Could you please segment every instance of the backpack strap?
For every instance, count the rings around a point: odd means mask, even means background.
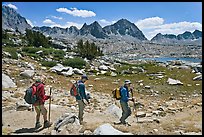
[[[32,95],[36,95],[35,94],[39,97],[39,89],[37,87],[42,83],[36,83],[32,86],[35,86],[36,90],[34,94]]]

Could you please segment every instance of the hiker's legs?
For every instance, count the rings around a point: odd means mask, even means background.
[[[36,123],[40,121],[40,106],[35,106],[36,116]]]
[[[122,118],[121,116],[120,120],[123,124],[124,122],[125,124],[125,120],[130,116],[131,112],[131,111],[130,107],[129,107],[127,102],[120,101],[120,102],[122,109]]]
[[[47,110],[44,105],[40,105],[42,115],[43,115],[44,122],[47,121]]]
[[[85,106],[82,100],[78,100],[79,112],[78,117],[80,122],[84,121],[83,120],[83,116],[84,112],[83,113]]]

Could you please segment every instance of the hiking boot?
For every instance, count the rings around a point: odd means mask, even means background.
[[[127,122],[124,122],[126,123],[122,123],[127,126],[131,126],[132,125]]]
[[[46,128],[50,127],[53,123],[48,121],[48,120],[44,122],[44,128]]]
[[[82,121],[78,122],[81,124],[79,125],[84,125],[88,122]]]
[[[120,125],[123,124],[121,125],[132,126],[127,122],[121,122],[121,121],[117,123],[115,121],[114,124],[116,125]]]
[[[35,127],[37,129],[41,127],[43,126],[39,123],[41,122],[36,122]]]

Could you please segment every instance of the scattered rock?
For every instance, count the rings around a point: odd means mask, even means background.
[[[95,135],[134,135],[131,133],[124,133],[114,128],[108,123],[104,124],[95,129],[93,133]]]
[[[94,81],[102,80],[101,79],[101,78],[95,78]]]
[[[47,70],[47,68],[45,67],[41,67],[42,70]]]
[[[148,118],[144,117],[146,118],[138,118],[138,121],[136,122],[141,123],[152,123],[154,120],[152,118]]]
[[[36,54],[40,54],[44,52],[41,50],[40,50],[36,52]]]
[[[113,77],[117,76],[117,74],[113,72],[112,71],[110,75]]]
[[[108,67],[104,65],[102,65],[98,67],[100,71],[101,70],[107,71],[108,69]]]
[[[84,135],[93,135],[93,133],[89,130],[85,130],[83,134]]]
[[[66,71],[67,71],[71,68],[69,67],[65,67],[61,64],[58,63],[57,65],[49,69],[54,72],[54,71],[58,72],[62,72],[63,70]]]
[[[118,118],[120,118],[122,115],[122,111],[119,107],[114,104],[110,105],[105,111],[105,113],[108,113],[113,115]]]
[[[136,115],[138,117],[145,117],[146,115],[146,113],[141,111],[138,111]]]
[[[74,74],[73,69],[71,66],[67,72],[60,72],[65,76],[72,76]]]
[[[57,130],[62,126],[63,126],[69,123],[77,123],[75,124],[80,125],[79,122],[78,118],[73,114],[65,113],[66,114],[62,116],[56,121],[54,129]]]
[[[73,71],[75,74],[83,75],[84,72],[83,71],[76,68],[74,68]]]
[[[27,67],[33,70],[35,69],[33,65],[34,64],[28,64]]]
[[[150,89],[151,87],[147,85],[148,86],[145,86],[146,89]]]
[[[160,130],[156,129],[153,129],[153,132],[158,132]]]
[[[3,73],[2,74],[2,88],[11,88],[18,87],[16,85],[10,77]]]
[[[196,80],[202,80],[202,75],[200,75],[193,78],[194,82]]]
[[[27,104],[22,104],[16,103],[16,111],[20,111],[31,110],[31,105]]]
[[[183,83],[181,81],[170,78],[168,78],[167,83],[170,85],[183,85]]]
[[[33,70],[25,70],[25,71],[20,73],[21,76],[25,77],[30,78],[34,75],[35,71]]]
[[[179,66],[179,69],[190,69],[190,67],[189,66],[185,66],[181,65],[183,66]]]

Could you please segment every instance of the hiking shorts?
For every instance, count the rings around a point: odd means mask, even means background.
[[[37,105],[36,107],[35,105],[35,110],[37,114],[41,113],[43,115],[47,114],[47,110],[44,105]]]

